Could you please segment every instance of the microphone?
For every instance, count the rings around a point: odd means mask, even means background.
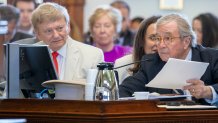
[[[137,61],[123,65],[116,67],[113,69],[117,69],[127,66],[137,63],[139,63],[147,61],[151,61],[151,59],[147,59],[143,60]]]
[[[146,60],[141,60],[130,63],[123,65],[113,68],[114,70],[115,76],[117,80],[117,84],[119,85],[119,75],[117,70],[115,70],[126,66],[127,66],[137,63],[148,61],[151,61],[151,59],[144,59]]]

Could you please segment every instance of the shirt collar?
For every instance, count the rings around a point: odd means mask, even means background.
[[[59,55],[60,55],[65,58],[66,56],[66,51],[67,43],[66,43],[61,47],[62,48],[57,51]],[[50,50],[51,52],[51,53],[55,51]]]
[[[191,61],[192,55],[192,49],[190,49],[187,56],[186,56],[185,60],[190,61]]]

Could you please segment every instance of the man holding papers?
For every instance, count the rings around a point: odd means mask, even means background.
[[[182,15],[176,14],[171,14],[164,16],[157,21],[157,34],[156,41],[158,52],[159,53],[148,55],[143,56],[142,60],[145,60],[145,62],[141,62],[141,67],[139,71],[132,76],[125,79],[119,88],[120,93],[120,97],[125,97],[132,96],[133,93],[137,91],[143,91],[156,92],[162,94],[172,94],[176,92],[171,89],[166,89],[146,87],[144,86],[147,84],[159,73],[169,58],[173,58],[192,61],[204,62],[209,63],[208,67],[203,75],[200,79],[192,78],[186,81],[191,85],[182,87],[184,90],[188,90],[195,98],[197,98],[200,103],[205,104],[207,103],[212,104],[218,101],[218,50],[205,48],[196,44],[196,37],[189,22]],[[172,75],[167,75],[170,77]],[[174,70],[177,71],[177,68]]]

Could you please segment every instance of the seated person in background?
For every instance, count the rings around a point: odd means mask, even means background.
[[[218,20],[217,16],[216,16],[211,13],[204,13],[199,15],[194,18],[192,23],[193,27],[193,30],[196,32],[197,36],[197,43],[205,47],[209,47],[216,48],[214,47],[218,48]]]
[[[25,33],[32,35],[34,35],[33,32],[33,27],[31,23],[31,16],[33,11],[37,6],[36,2],[34,1],[36,0],[14,0],[14,1],[13,5],[19,9],[20,11],[20,20],[18,24],[18,30]]]
[[[4,40],[5,43],[10,43],[21,39],[30,38],[34,36],[21,32],[17,31],[17,25],[19,21],[19,13],[20,13],[19,9],[15,8],[15,7],[10,5],[6,5],[2,4],[1,6],[0,4],[0,10],[1,20],[4,20],[8,21],[8,32],[9,33],[5,34],[5,40],[4,38],[5,42]]]
[[[0,17],[0,27],[1,27],[0,31],[1,29],[0,34],[0,96],[4,95],[3,94],[4,88],[5,88],[5,84],[2,83],[5,83],[6,79],[6,66],[5,57],[4,42],[4,38],[5,38],[4,36],[7,32],[7,21],[5,21],[1,19],[1,14]]]
[[[136,17],[132,19],[130,24],[130,28],[133,32],[137,33],[138,30],[142,21],[145,19],[141,17]]]
[[[95,47],[88,45],[82,43],[74,40],[69,36],[70,28],[70,18],[66,8],[58,4],[54,3],[43,3],[37,7],[33,12],[32,17],[32,24],[33,24],[36,37],[41,41],[37,43],[38,45],[43,44],[47,44],[49,47],[53,57],[57,73],[58,73],[60,79],[62,80],[85,79],[87,72],[86,74],[87,69],[96,68],[98,63],[103,62],[104,57],[103,56],[103,52],[99,49]]]
[[[138,71],[141,63],[134,63],[135,62],[139,61],[141,60],[143,55],[148,54],[156,53],[157,49],[155,37],[156,33],[156,27],[155,25],[156,21],[161,17],[159,16],[152,16],[149,18],[144,20],[141,24],[135,38],[133,48],[133,54],[127,55],[116,60],[115,63],[114,67],[117,67],[131,63],[133,63],[135,64],[120,68],[117,69],[119,77],[119,83],[121,84],[122,81],[127,77]]]
[[[40,41],[35,37],[31,38],[28,38],[15,41],[12,43],[25,44],[34,44]]]
[[[93,45],[93,39],[91,35],[90,31],[89,31],[84,34],[83,35],[84,43],[86,44]]]
[[[157,30],[157,38],[156,42],[157,48],[158,53],[146,55],[143,56],[142,60],[150,59],[141,63],[139,71],[135,74],[125,79],[119,87],[120,97],[124,97],[131,96],[136,91],[143,91],[156,92],[162,94],[169,94],[174,93],[172,89],[165,89],[153,88],[145,87],[145,84],[149,83],[158,73],[163,67],[169,58],[174,58],[195,61],[204,62],[208,62],[209,65],[206,71],[203,75],[199,81],[199,79],[191,78],[186,82],[191,85],[183,87],[185,90],[189,90],[193,97],[197,98],[200,103],[205,104],[209,103],[212,104],[217,101],[218,95],[217,96],[218,88],[218,51],[214,49],[208,49],[196,44],[195,35],[194,31],[193,31],[191,26],[186,19],[182,16],[178,14],[171,14],[164,16],[159,19],[156,24]]]
[[[133,46],[133,42],[135,34],[135,33],[131,31],[130,26],[130,11],[131,11],[129,6],[126,1],[121,0],[117,0],[113,2],[112,1],[111,6],[116,8],[121,12],[122,18],[122,29],[120,33],[119,31],[118,39],[116,40],[116,44],[122,45],[125,46]]]
[[[118,32],[119,32],[121,28],[121,24],[122,18],[120,12],[116,9],[110,6],[104,5],[106,6],[101,6],[96,9],[89,19],[89,29],[91,33],[94,43],[95,46],[103,50],[104,54],[104,57],[106,62],[115,62],[116,59],[121,57],[131,52],[131,48],[126,46],[115,45],[115,39],[117,38]]]

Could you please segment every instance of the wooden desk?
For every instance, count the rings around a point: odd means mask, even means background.
[[[157,108],[155,102],[151,101],[136,100],[134,101],[109,101],[105,102],[97,101],[81,101],[59,100],[48,100],[26,99],[6,99],[4,100],[0,100],[0,118],[26,118],[28,122],[35,123],[43,122],[50,123],[112,123],[110,122],[118,123],[122,122],[129,123],[173,123],[214,123],[218,122],[218,110],[198,110],[176,111],[168,111],[162,108]]]

